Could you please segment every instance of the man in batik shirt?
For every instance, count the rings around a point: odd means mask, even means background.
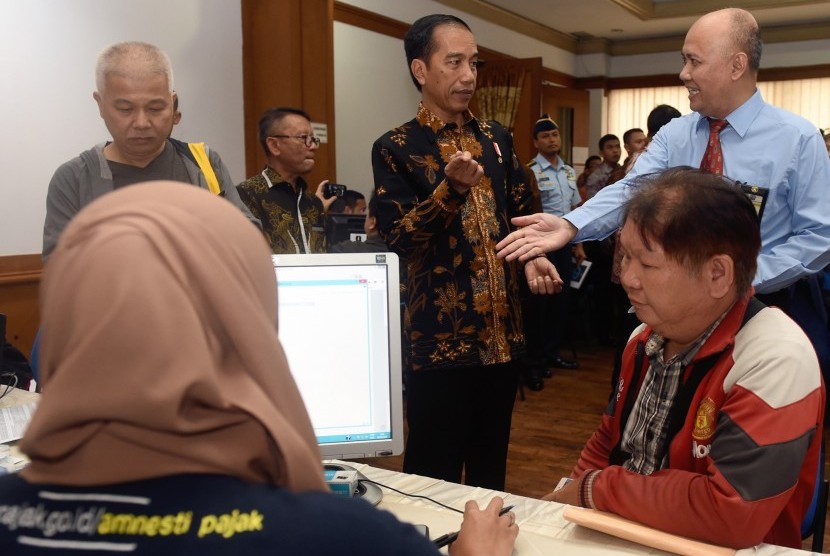
[[[515,154],[510,134],[499,123],[477,120],[467,108],[474,92],[479,61],[476,41],[468,26],[455,16],[433,15],[416,20],[404,39],[411,75],[422,96],[416,118],[384,135],[374,143],[372,156],[380,232],[389,247],[405,260],[408,271],[405,328],[409,341],[406,370],[408,436],[403,471],[459,482],[464,472],[465,483],[503,491],[512,410],[518,379],[516,362],[525,348],[517,283],[521,269],[495,258],[495,244],[510,231],[510,217],[530,212],[531,194]],[[553,266],[543,257],[527,263],[525,270],[531,290],[552,293],[561,289],[561,280],[543,280],[541,270]]]
[[[336,198],[324,199],[323,194],[324,181],[317,186],[316,194],[312,193],[304,179],[313,169],[320,139],[314,135],[309,115],[301,109],[281,107],[267,109],[260,118],[258,127],[260,143],[266,155],[266,167],[259,173],[236,186],[239,196],[251,212],[261,221],[264,233],[274,254],[326,253],[326,240],[324,222],[325,211]]]

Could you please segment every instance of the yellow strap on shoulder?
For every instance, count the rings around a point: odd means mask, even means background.
[[[191,152],[194,156],[198,165],[204,174],[210,191],[215,195],[219,195],[221,191],[219,183],[206,151],[204,143],[189,143],[188,145]]]

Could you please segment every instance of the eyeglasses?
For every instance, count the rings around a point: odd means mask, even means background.
[[[310,148],[313,145],[319,147],[321,141],[319,137],[312,135],[271,135],[268,137],[279,138],[290,138],[302,140],[306,147]]]

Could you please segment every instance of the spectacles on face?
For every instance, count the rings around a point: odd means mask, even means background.
[[[319,146],[321,142],[320,138],[316,136],[312,135],[271,135],[268,137],[279,138],[289,138],[302,140],[305,146],[309,148],[313,146]]]

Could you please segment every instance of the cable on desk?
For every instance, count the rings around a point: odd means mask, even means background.
[[[463,511],[444,504],[426,496],[408,493],[389,486],[366,478],[359,479],[359,482],[367,482],[403,495],[407,497],[424,499],[435,504],[455,512],[463,514]]]
[[[16,387],[18,382],[18,378],[16,374],[11,372],[8,372],[0,374],[0,387],[6,386],[0,395],[0,399],[7,395],[11,390],[11,389]],[[8,377],[14,380],[10,380],[8,384],[2,384],[2,380]]]

